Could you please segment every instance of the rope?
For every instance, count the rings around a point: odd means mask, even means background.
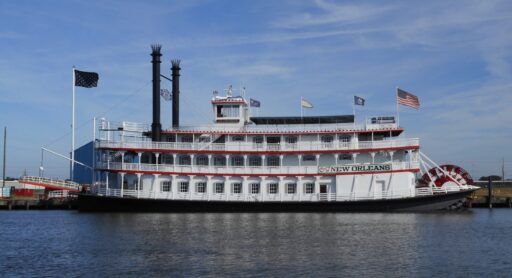
[[[103,112],[98,115],[98,117],[106,114],[125,102],[136,94],[140,93],[143,89],[149,85],[152,81],[149,81],[146,83],[141,87],[137,89],[131,93],[123,99],[112,106]],[[68,132],[44,145],[43,146],[43,147],[47,147],[58,142],[71,134],[71,131],[68,131]],[[87,125],[90,121],[94,119],[95,118],[91,118],[84,121],[75,127],[77,131]]]

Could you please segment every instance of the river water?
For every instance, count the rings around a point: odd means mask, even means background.
[[[108,213],[98,214],[69,211],[0,211],[0,276],[76,277],[85,276],[149,277],[254,276],[260,277],[279,276],[338,277],[350,276],[381,277],[512,277],[512,209],[474,209],[466,212],[422,213],[240,213],[147,214]]]

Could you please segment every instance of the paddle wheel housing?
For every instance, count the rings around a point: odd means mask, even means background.
[[[474,184],[473,180],[470,174],[460,166],[447,164],[442,166],[432,168],[423,174],[423,175],[418,181],[418,187],[426,187],[430,186],[431,181],[434,186],[439,188],[445,186],[465,186]],[[444,171],[440,170],[443,169]]]

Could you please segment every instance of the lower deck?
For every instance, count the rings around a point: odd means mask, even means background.
[[[111,173],[103,172],[100,177],[101,182],[97,183],[93,189],[97,194],[105,196],[177,200],[235,201],[257,202],[288,201],[297,202],[369,200],[406,198],[422,195],[431,195],[437,192],[448,192],[448,188],[416,188],[415,173],[409,172],[352,175],[324,176],[281,177],[213,176],[184,176],[174,175]]]

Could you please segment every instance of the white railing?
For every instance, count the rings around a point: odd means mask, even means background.
[[[18,182],[23,183],[32,183],[37,184],[43,186],[48,185],[46,186],[51,186],[69,189],[76,191],[80,191],[80,185],[77,183],[70,181],[57,180],[55,179],[40,177],[29,176],[25,176],[18,180]]]
[[[309,194],[303,193],[296,193],[292,194],[282,193],[273,194],[265,193],[254,194],[238,193],[216,193],[184,192],[167,192],[143,190],[138,191],[125,189],[107,189],[102,186],[94,190],[99,195],[106,196],[136,198],[151,199],[180,200],[226,201],[227,202],[237,201],[256,202],[274,201],[291,202],[339,202],[368,200],[391,199],[408,198],[416,196],[427,196],[437,194],[445,194],[449,192],[463,190],[460,188],[456,190],[454,188],[449,190],[445,188],[419,188],[408,190],[393,190],[378,192],[363,193],[361,192],[353,192],[349,194],[332,193],[313,193]]]
[[[105,148],[114,149],[118,148],[129,149],[160,150],[176,150],[199,151],[215,151],[219,150],[226,151],[242,151],[246,152],[255,151],[309,151],[332,150],[349,150],[372,149],[394,148],[399,147],[419,146],[419,138],[409,138],[407,139],[384,140],[376,141],[344,142],[340,141],[326,142],[306,141],[294,143],[265,143],[257,144],[250,142],[238,142],[212,143],[206,144],[203,142],[192,143],[172,142],[155,142],[147,141],[133,142],[101,141],[97,141],[96,148]]]
[[[221,174],[226,175],[235,174],[258,174],[262,175],[271,174],[318,174],[318,166],[281,166],[277,167],[261,166],[231,167],[221,166],[206,166],[192,165],[188,166],[160,164],[147,164],[112,162],[107,163],[97,163],[97,169],[114,170],[137,171],[180,173],[209,174]],[[395,162],[391,163],[393,171],[400,170],[419,169],[419,163],[413,161],[411,162]]]

